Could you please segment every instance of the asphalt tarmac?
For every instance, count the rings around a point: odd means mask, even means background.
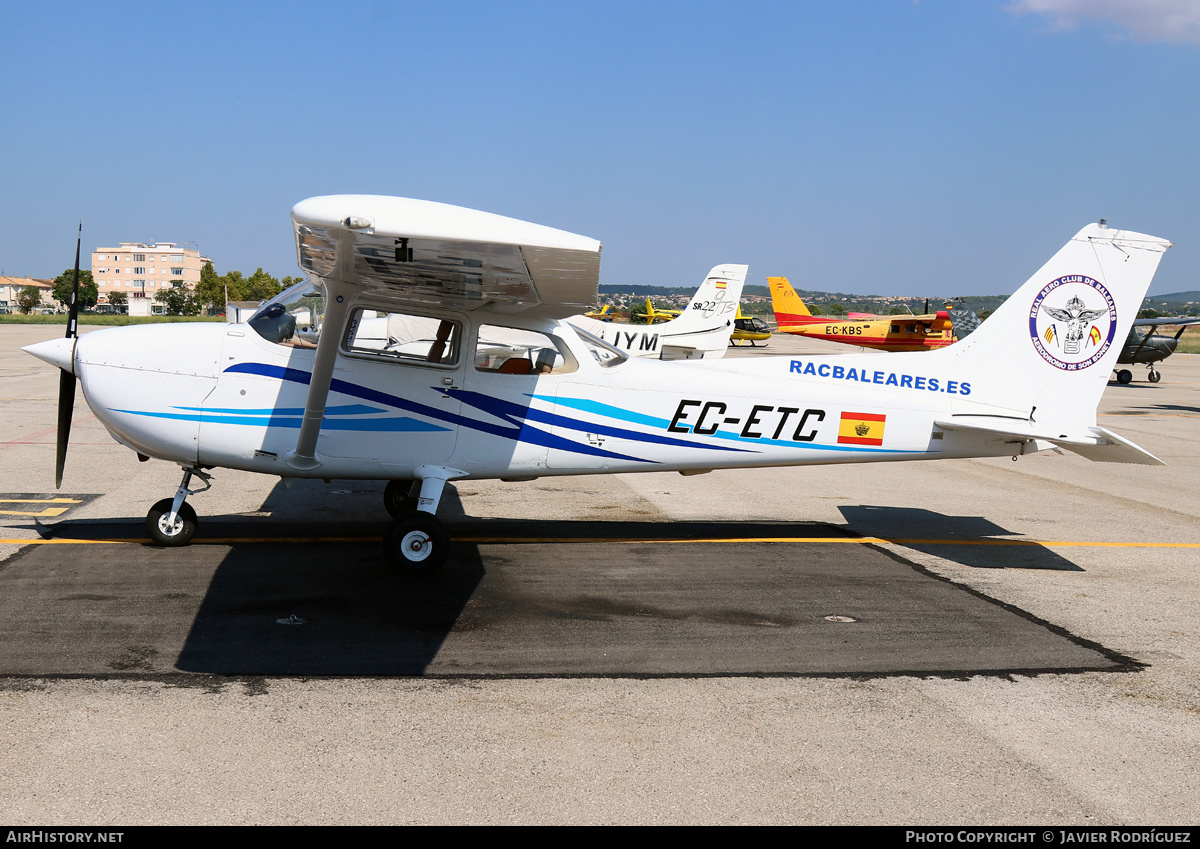
[[[9,823],[573,823],[1190,824],[1200,819],[1200,688],[1198,439],[1200,355],[1177,355],[1163,364],[1163,383],[1109,384],[1100,421],[1166,460],[1168,468],[1094,464],[1073,455],[863,466],[544,479],[527,483],[459,482],[440,512],[456,541],[445,575],[417,585],[387,570],[376,542],[385,522],[378,483],[295,482],[218,470],[213,489],[190,500],[202,518],[196,541],[187,549],[159,550],[144,543],[144,510],[179,484],[176,467],[137,460],[108,437],[79,398],[63,490],[52,491],[57,374],[18,349],[62,329],[0,325],[0,718],[6,745],[0,748],[0,819]],[[774,338],[767,350],[733,350],[734,357],[830,349],[819,343]]]

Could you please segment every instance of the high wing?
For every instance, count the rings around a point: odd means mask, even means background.
[[[897,326],[921,324],[930,330],[939,332],[952,326],[951,318],[948,311],[943,310],[934,314],[914,315],[901,315],[886,317],[893,326]]]
[[[483,308],[544,318],[566,318],[589,310],[597,299],[601,244],[596,240],[555,229],[493,214],[430,201],[370,195],[337,195],[312,198],[298,203],[292,210],[299,265],[331,285],[342,284],[370,292],[375,298],[393,306],[472,310]]]
[[[931,329],[941,330],[950,323],[950,313],[943,311],[939,313],[926,315],[890,315],[881,318],[887,318],[890,324],[922,324]]]
[[[1200,324],[1200,317],[1185,318],[1179,317],[1172,318],[1168,317],[1160,317],[1158,318],[1136,319],[1133,323],[1133,327],[1143,327],[1180,326],[1182,327]]]
[[[324,465],[316,450],[337,355],[355,294],[366,292],[383,307],[462,310],[487,309],[502,313],[556,319],[583,313],[597,301],[601,245],[596,240],[552,228],[471,209],[422,200],[370,195],[336,195],[312,198],[298,203],[292,210],[299,265],[311,276],[321,279],[326,289],[327,303],[296,447],[286,460],[295,469],[311,469]]]

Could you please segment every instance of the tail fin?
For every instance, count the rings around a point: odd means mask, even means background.
[[[748,266],[731,264],[714,267],[691,299],[686,309],[677,317],[664,323],[650,326],[599,322],[580,316],[571,321],[635,356],[658,357],[664,359],[716,358],[724,355],[732,333]]]
[[[809,324],[819,321],[811,313],[798,294],[785,277],[769,277],[768,282],[772,298],[773,309],[777,324],[781,327],[804,324]]]
[[[706,357],[722,357],[727,349],[740,303],[740,299],[748,269],[746,265],[727,264],[713,267],[683,312],[676,318],[658,327],[662,339],[664,359]]]
[[[727,343],[729,334],[732,330],[732,323],[740,306],[740,299],[748,269],[746,265],[725,264],[714,267],[700,286],[683,312],[669,324],[676,330],[692,330],[700,328],[710,328],[730,322],[725,334]]]
[[[645,315],[645,324],[654,324],[656,320],[656,312],[651,300],[648,296],[646,299],[644,315]]]
[[[1168,242],[1152,236],[1106,228],[1103,224],[1086,226],[967,338],[930,355],[954,360],[954,369],[970,386],[970,398],[957,398],[952,419],[962,424],[974,418],[976,424],[1001,430],[1001,419],[1018,430],[1062,440],[1069,448],[1072,440],[1094,440],[1102,429],[1096,428],[1096,408]],[[1028,425],[1015,427],[1023,419]]]

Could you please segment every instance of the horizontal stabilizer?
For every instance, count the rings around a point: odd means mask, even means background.
[[[1050,427],[1029,420],[992,416],[972,416],[953,416],[935,421],[935,426],[952,431],[966,431],[1026,441],[1031,440],[1045,441],[1078,454],[1092,461],[1147,465],[1166,465],[1163,461],[1126,439],[1102,427],[1089,427],[1085,433],[1059,432]]]
[[[1128,440],[1102,427],[1089,428],[1101,441],[1094,446],[1086,447],[1081,446],[1071,449],[1080,455],[1097,462],[1110,462],[1149,465],[1166,465],[1165,462]]]

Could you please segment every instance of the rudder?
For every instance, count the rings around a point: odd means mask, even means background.
[[[805,304],[786,277],[768,277],[768,283],[772,298],[772,304],[777,324],[781,327],[813,323],[820,321],[813,316]]]

